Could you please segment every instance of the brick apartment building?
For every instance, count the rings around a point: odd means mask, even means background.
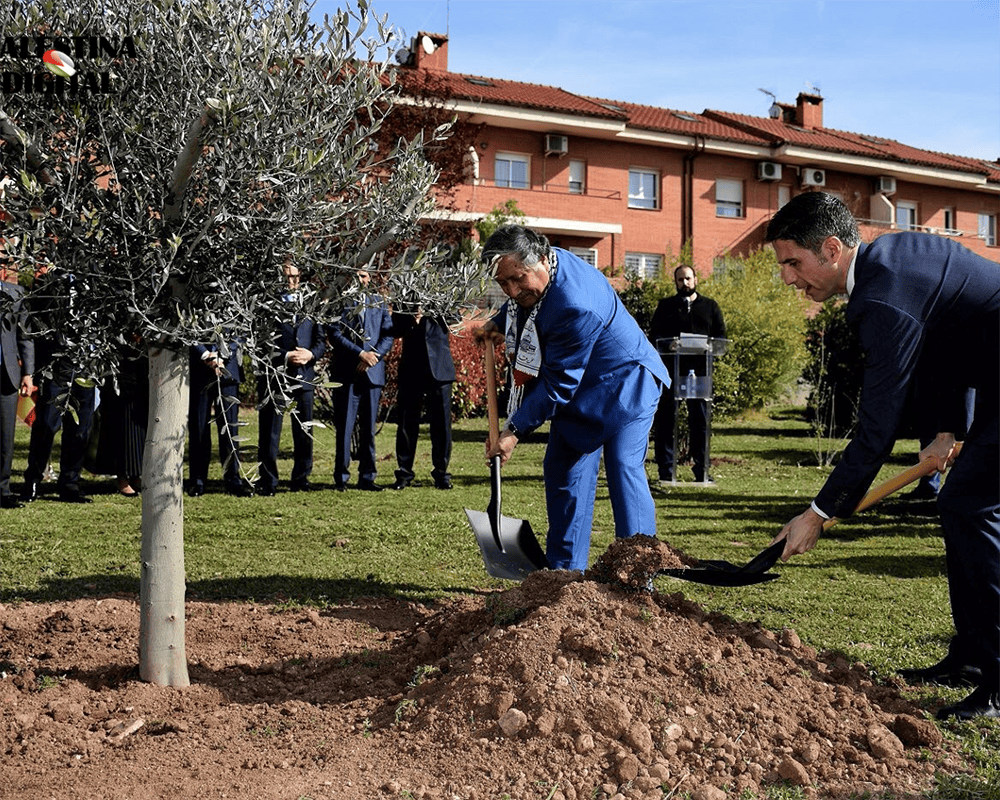
[[[1000,214],[1000,163],[920,150],[891,140],[823,128],[823,97],[801,93],[794,105],[774,103],[767,118],[716,111],[692,113],[582,96],[553,87],[448,72],[447,36],[422,32],[397,57],[401,70],[427,70],[448,87],[456,113],[485,127],[468,154],[468,179],[458,190],[451,208],[437,214],[466,226],[512,198],[528,217],[526,224],[546,234],[554,244],[570,249],[601,268],[622,266],[649,276],[662,268],[666,253],[677,253],[690,241],[697,270],[707,273],[724,254],[743,254],[762,245],[767,220],[796,193],[820,189],[840,196],[860,220],[866,240],[893,230],[918,229],[954,237],[973,250],[997,262],[997,219]]]

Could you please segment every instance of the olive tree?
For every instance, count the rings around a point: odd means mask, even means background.
[[[33,334],[55,336],[59,351],[95,380],[112,380],[123,360],[139,350],[149,357],[150,416],[143,468],[139,667],[143,679],[168,686],[188,684],[184,643],[183,466],[188,386],[188,348],[199,343],[226,351],[237,337],[261,370],[275,370],[266,353],[274,320],[285,318],[283,264],[294,260],[310,278],[304,312],[326,323],[337,318],[354,285],[344,277],[362,268],[381,274],[383,290],[398,308],[420,307],[428,313],[469,305],[484,289],[476,264],[427,252],[391,260],[385,250],[405,236],[434,203],[429,193],[436,176],[425,150],[448,136],[445,126],[384,150],[376,141],[398,91],[388,65],[373,58],[394,36],[386,18],[376,16],[364,0],[315,22],[310,4],[294,0],[102,0],[100,12],[83,0],[15,2],[0,11],[3,48],[0,52],[0,233],[5,261],[29,276],[42,271],[72,277],[73,292],[59,290],[67,281],[41,281],[50,312]],[[71,69],[46,66],[49,50],[69,57]]]

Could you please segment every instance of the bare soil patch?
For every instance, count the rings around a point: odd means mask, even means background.
[[[588,573],[540,572],[510,590],[456,599],[430,606],[376,597],[320,610],[189,602],[186,639],[192,685],[184,689],[149,686],[136,678],[139,609],[135,598],[84,599],[65,603],[0,605],[0,798],[186,798],[373,800],[383,798],[566,800],[605,798],[652,800],[687,792],[696,800],[726,800],[784,781],[804,787],[810,797],[925,797],[936,769],[958,774],[964,764],[931,721],[895,686],[874,683],[863,665],[817,654],[789,630],[774,632],[706,611],[681,595],[649,592],[642,587],[648,570],[691,563],[655,539],[615,544]]]

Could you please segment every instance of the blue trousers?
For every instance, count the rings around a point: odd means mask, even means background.
[[[376,462],[375,431],[378,409],[382,391],[382,386],[373,386],[364,379],[338,387],[334,393],[334,417],[336,433],[336,449],[334,469],[334,483],[346,484],[350,477],[351,451],[351,441],[356,422],[359,432],[357,457],[359,462],[358,475],[360,481],[374,482],[377,472]]]
[[[37,402],[35,407],[36,417],[31,429],[27,466],[24,476],[26,482],[40,482],[43,478],[54,444],[56,434],[62,429],[61,447],[58,486],[60,490],[78,490],[95,408],[96,392],[93,386],[82,386],[69,377],[62,380],[44,380],[40,388]],[[59,404],[60,397],[68,393],[70,398],[69,402],[75,413],[61,411]]]
[[[1000,437],[998,433],[997,398],[995,394],[978,391],[976,398],[975,414],[969,434],[938,496],[938,509],[943,527],[951,609],[956,632],[949,649],[949,654],[964,663],[980,667],[985,684],[1000,691],[1000,530]]]
[[[641,393],[642,405],[623,410],[621,425],[595,449],[585,452],[579,450],[566,430],[575,426],[561,424],[559,417],[553,420],[543,466],[545,482],[548,523],[546,555],[552,569],[585,570],[588,566],[593,512],[602,451],[617,539],[639,534],[656,536],[655,508],[645,470],[645,460],[649,444],[649,434],[659,398],[659,384],[652,375],[642,370],[651,386]]]

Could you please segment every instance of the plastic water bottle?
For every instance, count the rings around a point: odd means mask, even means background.
[[[694,397],[697,393],[697,380],[694,369],[691,369],[686,378],[681,385],[681,396],[688,398]]]

